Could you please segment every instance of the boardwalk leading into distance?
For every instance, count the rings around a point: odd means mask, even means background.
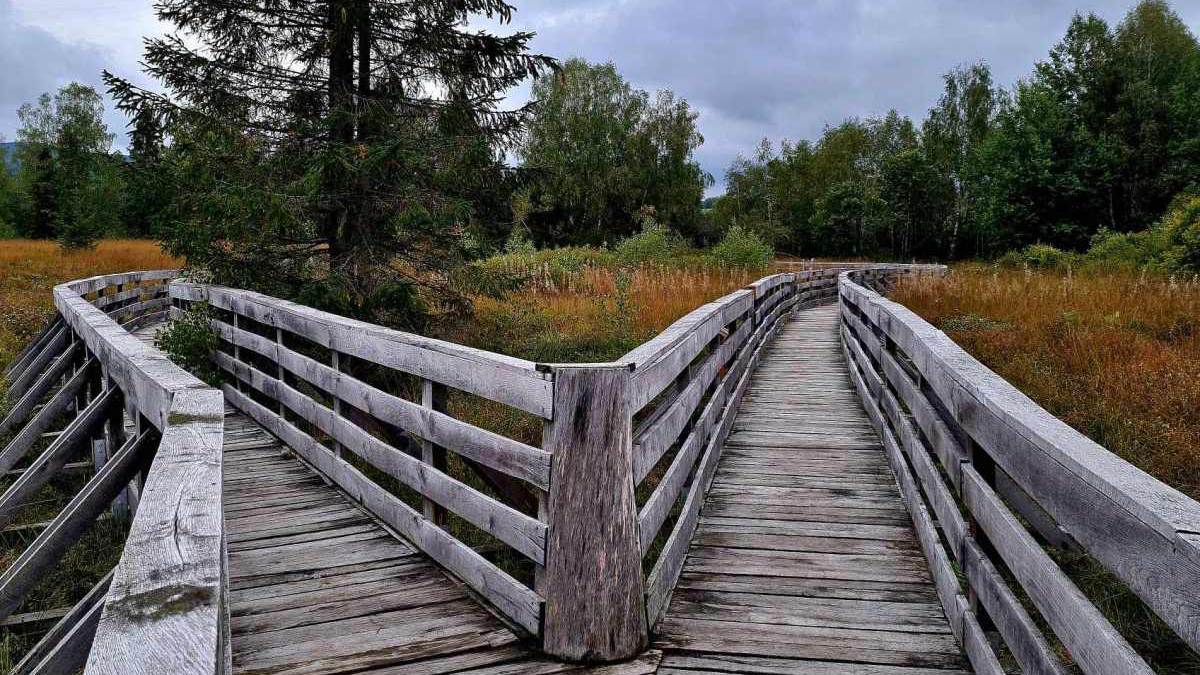
[[[942,610],[910,520],[879,441],[851,385],[837,335],[838,307],[827,306],[801,312],[781,329],[755,373],[727,441],[682,574],[656,642],[665,651],[661,672],[677,674],[715,672],[894,675],[964,673],[967,666]]]
[[[224,507],[228,541],[232,650],[235,673],[322,673],[528,675],[551,673],[618,675],[737,673],[856,675],[953,675],[968,671],[936,596],[926,563],[877,436],[851,386],[837,336],[837,307],[826,306],[797,313],[780,331],[755,372],[724,449],[685,567],[651,651],[630,663],[601,667],[572,666],[541,657],[447,574],[310,469],[254,421],[229,407],[225,427]],[[152,341],[154,327],[136,331],[143,340]]]

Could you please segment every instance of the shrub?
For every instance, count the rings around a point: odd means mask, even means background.
[[[211,308],[205,303],[197,303],[161,330],[155,337],[155,346],[166,354],[177,364],[211,385],[219,385],[221,378],[220,372],[212,361],[212,356],[219,344],[218,336],[211,326]]]
[[[1176,199],[1166,214],[1152,232],[1160,241],[1160,245],[1163,249],[1161,257],[1163,265],[1169,272],[1200,273],[1200,195],[1183,195]]]
[[[623,265],[634,266],[650,263],[665,264],[669,262],[687,247],[681,238],[664,225],[650,219],[646,219],[640,232],[621,241],[615,248],[616,257]]]
[[[765,268],[769,265],[774,253],[773,248],[754,233],[735,224],[727,232],[721,241],[710,250],[710,255],[719,266],[730,268],[757,269]]]
[[[1104,271],[1132,271],[1142,269],[1154,262],[1157,253],[1156,238],[1150,232],[1120,233],[1102,229],[1093,236],[1090,247],[1085,256],[1086,263],[1091,267]]]
[[[1018,268],[1023,267],[1046,270],[1064,269],[1078,264],[1077,255],[1057,248],[1051,245],[1036,243],[1016,251],[1011,251],[1000,257],[997,262],[1001,267]]]

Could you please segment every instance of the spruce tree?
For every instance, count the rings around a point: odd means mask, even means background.
[[[168,249],[212,270],[220,280],[287,294],[343,312],[377,316],[411,303],[413,283],[441,289],[474,214],[473,194],[462,192],[462,172],[477,169],[480,143],[486,148],[486,168],[493,168],[525,123],[526,109],[501,110],[503,92],[553,65],[551,58],[527,53],[531,33],[496,34],[467,25],[474,20],[509,21],[514,8],[501,0],[163,0],[156,5],[158,18],[177,27],[175,34],[146,41],[146,72],[163,83],[167,94],[153,93],[107,72],[104,77],[120,107],[128,112],[148,109],[169,129],[174,141],[164,160],[181,185],[165,240]]]
[[[159,216],[167,207],[171,194],[160,174],[164,140],[162,126],[158,117],[153,111],[146,108],[139,108],[133,116],[130,135],[129,160],[124,167],[127,189],[124,223],[127,230],[131,235],[144,236],[151,234]]]

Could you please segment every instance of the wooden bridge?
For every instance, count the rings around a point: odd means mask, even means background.
[[[0,619],[14,621],[34,587],[97,519],[132,515],[119,565],[61,616],[14,673],[250,673],[699,674],[704,673],[922,675],[953,673],[1149,673],[1153,671],[1056,563],[1063,553],[1090,559],[1135,593],[1187,647],[1200,647],[1200,505],[1116,457],[1046,413],[915,315],[878,294],[900,274],[944,274],[930,266],[818,265],[764,279],[698,309],[613,364],[537,364],[358,322],[247,291],[179,281],[171,270],[84,279],[55,288],[56,318],[8,369],[10,410],[1,423],[0,471],[13,478],[0,500],[0,525],[9,527],[44,486],[66,470],[92,476],[0,577]],[[203,301],[221,343],[213,358],[228,378],[221,390],[207,386],[154,350],[152,335],[165,319]],[[523,442],[461,420],[457,402],[506,410],[543,429],[540,443]]]

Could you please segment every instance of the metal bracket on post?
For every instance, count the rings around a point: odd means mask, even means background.
[[[554,419],[545,425],[543,448],[554,456],[546,508],[548,531],[545,567],[537,583],[546,601],[543,618],[543,650],[550,655],[573,661],[611,662],[630,658],[646,648],[649,638],[645,609],[632,457],[631,368],[623,364],[554,366]]]

